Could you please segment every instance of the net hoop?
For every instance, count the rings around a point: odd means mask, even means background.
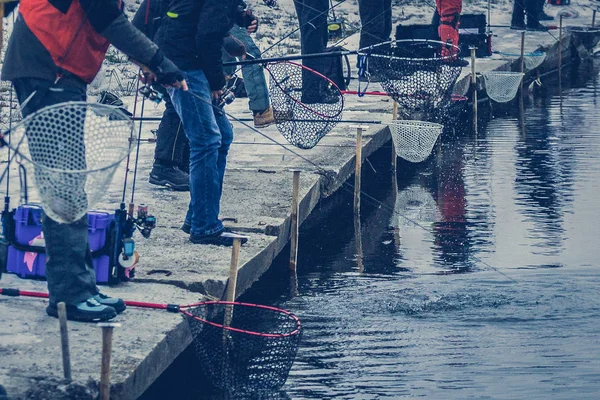
[[[393,40],[380,43],[360,49],[358,50],[357,54],[363,56],[378,57],[387,58],[391,60],[421,62],[437,60],[441,60],[446,62],[450,62],[459,57],[460,53],[460,49],[458,46],[445,43],[437,40],[423,39],[402,39],[398,40]],[[444,47],[453,49],[452,54],[444,56],[434,57],[403,57],[385,54],[379,54],[376,52],[388,46],[393,49],[398,48],[397,44],[429,44],[434,45],[440,48]]]
[[[485,87],[487,94],[490,99],[499,103],[505,103],[514,99],[524,76],[524,73],[519,72],[499,71],[484,72],[482,75],[484,79]]]
[[[183,306],[180,307],[182,313],[185,315],[198,321],[215,327],[234,332],[263,337],[272,338],[288,337],[299,334],[301,331],[301,323],[298,317],[292,313],[283,309],[274,307],[249,303],[239,302],[215,301],[206,301]],[[292,331],[288,333],[278,334],[264,333],[240,329],[225,325],[213,322],[192,314],[186,309],[205,306],[206,305],[221,305],[232,306],[251,307],[270,311],[283,314],[293,320],[296,324],[296,328]]]
[[[532,70],[540,66],[546,59],[547,53],[539,50],[524,54],[524,65],[527,70]],[[497,52],[497,54],[507,57],[515,57],[519,59],[521,58],[521,54],[511,53]]]
[[[330,119],[334,119],[342,114],[344,103],[344,99],[341,91],[335,82],[334,82],[326,76],[314,70],[299,63],[291,61],[281,61],[279,62],[269,63],[265,66],[276,86],[291,100],[302,107],[320,117]],[[269,66],[274,65],[280,65],[285,64],[293,65],[303,70],[308,71],[325,80],[340,93],[342,103],[339,111],[333,115],[326,115],[315,110],[292,96],[289,91],[282,87],[282,82],[275,77],[273,72],[270,70]]]
[[[133,129],[133,121],[117,107],[101,104],[82,102],[65,102],[45,107],[23,119],[16,125],[12,128],[11,133],[21,128],[26,128],[21,125],[28,125],[33,119],[53,110],[62,108],[67,105],[76,106],[80,105],[88,108],[100,110],[105,108],[108,113],[120,117],[118,121],[131,121],[130,125]],[[130,143],[128,152],[116,161],[105,166],[94,169],[70,169],[66,170],[57,168],[49,167],[33,160],[29,154],[20,150],[21,142],[16,145],[11,141],[5,143],[11,150],[18,153],[22,158],[36,167],[52,172],[61,172],[87,174],[104,171],[117,166],[124,160],[131,149],[132,145]]]

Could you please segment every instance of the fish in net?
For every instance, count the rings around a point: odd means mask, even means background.
[[[333,81],[313,70],[295,62],[280,62],[268,63],[265,67],[270,76],[269,90],[276,126],[286,140],[293,145],[302,149],[312,149],[341,120],[344,103],[344,98],[339,88]]]
[[[90,207],[98,201],[106,191],[119,164],[130,152],[132,145],[130,138],[133,121],[114,106],[81,102],[66,102],[46,107],[25,118],[9,132],[11,143],[4,143],[19,155],[33,167],[36,188],[39,190],[40,202],[46,215],[59,223],[72,223],[85,215]]]
[[[215,387],[227,392],[254,393],[271,393],[282,387],[285,382],[297,354],[302,332],[300,322],[296,316],[287,311],[273,307],[244,303],[215,301],[201,303],[182,311],[188,322],[193,335],[196,354],[207,376]]]
[[[457,58],[460,49],[454,45],[450,55],[441,55],[448,53],[441,50],[446,46],[452,46],[438,41],[412,39],[414,40],[399,40],[381,43],[359,51],[359,55],[367,57],[370,73],[379,80],[386,93],[398,103],[400,112],[408,116],[421,115],[425,119],[434,112],[436,108],[442,106],[451,101],[452,90],[465,62]]]
[[[514,99],[518,91],[524,75],[525,74],[520,72],[498,71],[484,72],[483,74],[485,89],[488,96],[492,100],[501,103],[509,102]]]

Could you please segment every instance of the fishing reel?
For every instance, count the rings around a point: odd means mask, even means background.
[[[159,92],[153,88],[149,85],[145,85],[138,90],[141,95],[150,100],[158,104],[159,103],[163,100],[163,94]]]
[[[133,218],[133,222],[135,226],[140,232],[145,239],[149,238],[153,229],[156,227],[156,218],[148,213],[148,206],[144,204],[138,205],[137,217]]]
[[[236,99],[235,93],[238,84],[239,78],[237,75],[233,75],[228,81],[225,88],[223,89],[222,93],[216,101],[215,105],[221,109],[226,105],[230,104]]]

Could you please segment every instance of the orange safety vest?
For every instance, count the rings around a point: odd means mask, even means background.
[[[55,64],[61,69],[72,73],[88,83],[92,81],[100,69],[110,42],[94,30],[78,0],[72,0],[67,12],[63,13],[46,0],[20,0],[19,11],[30,30],[49,52]]]

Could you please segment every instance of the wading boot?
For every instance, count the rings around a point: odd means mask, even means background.
[[[238,234],[231,232],[222,231],[218,233],[213,235],[199,236],[191,234],[190,237],[190,241],[195,244],[209,244],[221,246],[232,246],[235,239],[240,239],[242,244],[246,243],[249,237]]]
[[[272,106],[270,106],[265,110],[261,111],[253,111],[254,127],[257,128],[264,128],[269,126],[275,122],[273,110]]]

